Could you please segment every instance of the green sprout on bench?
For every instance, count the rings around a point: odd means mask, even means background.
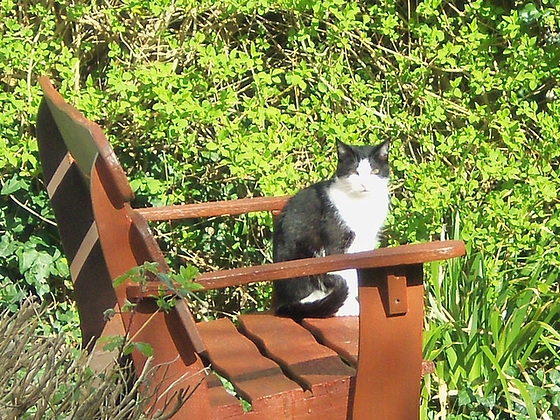
[[[158,292],[157,296],[152,296],[160,310],[168,313],[175,305],[178,298],[182,299],[193,296],[193,292],[204,288],[195,281],[199,273],[198,269],[191,265],[181,266],[178,273],[166,273],[159,271],[159,263],[146,261],[142,264],[127,271],[113,281],[113,287],[118,288],[128,281],[140,286],[141,296],[136,302],[126,299],[120,311],[122,313],[130,312],[134,316],[138,302],[142,298],[142,294],[147,291],[149,282],[159,281]],[[125,336],[120,335],[109,337],[102,337],[100,341],[105,343],[103,350],[108,351],[119,350],[119,354],[126,356],[130,355],[135,349],[147,357],[153,356],[153,349],[148,343],[136,342],[133,337],[129,337],[129,330]],[[104,311],[104,319],[109,320],[118,313],[113,307]]]

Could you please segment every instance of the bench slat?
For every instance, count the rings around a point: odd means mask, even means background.
[[[294,397],[303,399],[303,391],[300,386],[286,377],[278,365],[271,360],[261,355],[255,344],[246,337],[239,333],[231,321],[226,319],[221,319],[197,324],[202,338],[206,346],[208,358],[213,368],[231,382],[242,397],[251,402],[254,411],[266,410],[268,406],[288,404]]]
[[[210,400],[213,410],[214,418],[221,419],[243,415],[244,411],[241,402],[233,395],[226,391],[219,378],[214,374],[209,374],[206,380],[207,381]]]
[[[335,351],[355,368],[357,366],[358,356],[358,336],[359,318],[356,316],[344,316],[346,317],[322,318],[310,318],[302,320],[302,326],[311,332],[317,339],[321,343],[327,346]]]
[[[350,378],[355,374],[354,370],[344,363],[334,351],[318,343],[311,333],[289,318],[283,318],[261,314],[259,315],[244,315],[240,317],[241,330],[257,343],[262,352],[270,357],[282,366],[283,370],[291,377],[307,389],[311,390],[314,396],[329,392],[343,392],[347,394]]]

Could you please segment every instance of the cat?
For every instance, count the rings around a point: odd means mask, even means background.
[[[351,253],[372,250],[378,245],[379,237],[389,210],[389,165],[388,160],[389,140],[375,146],[352,146],[337,140],[338,167],[333,178],[310,186],[301,190],[286,203],[275,225],[273,240],[273,260],[277,262],[336,254]],[[274,282],[274,289],[276,304],[275,311],[277,315],[297,318],[359,315],[357,270],[351,269],[319,275],[288,279]]]

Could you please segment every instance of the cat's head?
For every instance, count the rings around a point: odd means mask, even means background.
[[[336,173],[337,182],[348,192],[358,194],[375,192],[387,188],[389,177],[389,165],[388,161],[389,141],[387,140],[375,146],[354,146],[345,144],[341,141],[337,141],[338,159],[338,165]]]

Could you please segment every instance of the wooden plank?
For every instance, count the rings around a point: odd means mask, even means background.
[[[283,196],[279,197],[259,197],[216,202],[199,203],[179,205],[156,207],[139,208],[135,210],[142,215],[147,221],[159,221],[218,216],[246,214],[245,213],[264,211],[274,211],[281,210],[291,196]]]
[[[295,382],[287,378],[276,363],[262,355],[253,342],[238,332],[236,328],[230,320],[223,319],[198,323],[199,331],[207,349],[207,355],[213,369],[221,375],[231,381],[238,393],[252,404],[253,411],[265,411],[279,406],[288,405],[294,399],[303,399],[303,389]]]
[[[358,361],[359,333],[359,317],[348,316],[349,317],[317,318],[308,318],[303,320],[301,324],[313,334],[319,342],[329,347],[335,351],[350,364],[356,368]],[[422,363],[422,376],[435,372],[435,362],[423,360]]]
[[[189,308],[185,299],[178,298],[176,302],[175,309],[178,316],[191,342],[196,353],[200,354],[206,352],[206,348],[197,327],[191,312]]]
[[[436,241],[428,243],[404,245],[351,254],[344,254],[282,262],[200,274],[197,278],[197,282],[203,286],[204,290],[208,290],[263,281],[272,281],[318,274],[352,268],[373,268],[397,266],[449,259],[466,254],[465,246],[463,241],[449,240],[451,241]],[[157,294],[158,290],[157,284],[152,284],[144,291],[144,295]],[[128,291],[130,298],[138,297],[140,293],[137,286],[131,286]]]
[[[346,316],[344,317],[320,318],[310,318],[302,320],[302,325],[314,335],[319,342],[327,346],[335,351],[348,362],[356,368],[358,359],[359,318],[356,316]]]
[[[422,364],[423,302],[422,265],[414,265],[405,267],[397,267],[394,272],[389,269],[372,269],[360,271],[360,332],[359,355],[367,355],[359,360],[353,409],[353,420],[370,420],[372,411],[376,413],[376,420],[413,420],[419,418]],[[406,274],[408,311],[403,315],[387,315],[388,281],[389,276],[401,276]]]
[[[313,395],[319,395],[329,392],[335,392],[348,393],[350,379],[356,372],[343,362],[336,352],[318,343],[310,332],[289,318],[282,318],[269,315],[258,315],[254,314],[240,316],[241,327],[245,334],[257,343],[262,352],[270,357],[282,366],[283,370],[303,387],[312,391]]]
[[[352,268],[375,268],[415,264],[447,259],[463,255],[466,247],[462,241],[436,241],[428,243],[403,245],[350,254],[334,255],[318,258],[311,258],[229,270],[201,274],[197,280],[206,289],[222,288],[236,284],[245,284],[262,281],[269,281],[324,273]]]

